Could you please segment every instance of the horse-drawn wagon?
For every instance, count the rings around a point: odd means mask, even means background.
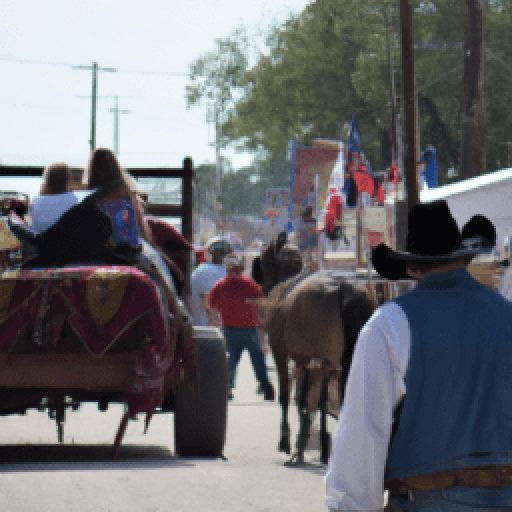
[[[89,264],[47,268],[21,268],[17,263],[18,247],[11,237],[4,239],[2,273],[0,277],[0,415],[22,414],[31,409],[45,411],[56,421],[58,441],[63,442],[65,412],[77,410],[85,402],[96,403],[99,411],[104,411],[112,404],[124,404],[124,410],[114,442],[114,455],[118,456],[123,435],[129,420],[145,413],[146,428],[153,413],[174,412],[174,446],[179,455],[222,455],[225,439],[227,411],[227,377],[225,343],[219,330],[192,326],[184,304],[192,259],[191,233],[192,225],[192,161],[186,158],[182,169],[131,169],[131,173],[148,191],[148,209],[160,231],[163,251],[178,265],[182,278],[174,302],[165,307],[155,282],[138,268],[126,265]],[[4,176],[41,176],[42,168],[2,167],[0,173]],[[171,189],[173,200],[168,202],[160,196],[152,201],[151,186],[160,190]],[[167,223],[172,218],[181,225],[181,234]]]

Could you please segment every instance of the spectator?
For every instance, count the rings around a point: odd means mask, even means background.
[[[191,313],[195,325],[200,325],[204,326],[213,325],[218,325],[219,321],[207,307],[207,301],[208,295],[215,283],[226,276],[226,270],[223,264],[223,261],[226,255],[232,252],[230,244],[219,237],[215,237],[207,243],[207,250],[211,258],[211,262],[203,262],[192,272],[191,279]]]
[[[512,471],[508,455],[512,449],[512,411],[511,400],[512,378],[512,304],[490,288],[476,281],[466,270],[466,266],[477,253],[491,250],[495,241],[492,223],[481,216],[474,216],[460,232],[445,200],[415,206],[408,215],[407,251],[401,253],[381,244],[373,250],[372,259],[374,267],[382,277],[394,280],[412,278],[420,282],[413,290],[381,306],[368,321],[357,341],[326,480],[328,506],[330,511],[352,510],[381,510],[384,488],[389,489],[392,510],[418,512],[488,510],[512,510]]]
[[[215,284],[210,293],[208,299],[209,307],[218,311],[222,320],[222,326],[227,345],[229,356],[229,398],[233,397],[232,390],[235,385],[236,370],[244,349],[248,350],[254,372],[263,392],[265,400],[273,401],[275,396],[274,389],[268,377],[262,345],[259,333],[259,325],[258,306],[253,301],[264,296],[262,288],[251,278],[242,275],[245,264],[243,257],[232,255],[225,258],[227,276]]]

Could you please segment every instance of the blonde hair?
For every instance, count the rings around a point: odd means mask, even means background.
[[[83,176],[83,182],[89,189],[93,189],[112,184],[117,181],[125,188],[127,192],[136,192],[136,180],[122,168],[115,154],[109,148],[97,148],[92,152]]]

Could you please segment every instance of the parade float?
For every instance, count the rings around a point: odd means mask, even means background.
[[[401,192],[400,175],[397,164],[393,164],[389,170],[377,172],[372,170],[370,163],[362,151],[357,121],[353,115],[347,143],[339,140],[315,139],[312,146],[302,146],[293,141],[290,152],[290,189],[288,211],[289,222],[288,229],[294,233],[300,225],[301,213],[308,207],[313,209],[317,223],[318,241],[316,256],[322,268],[343,268],[355,271],[367,266],[370,249],[381,242],[393,244],[395,236],[395,202]]]
[[[373,170],[370,162],[362,150],[360,134],[355,114],[353,113],[347,140],[315,139],[311,146],[301,146],[296,141],[292,143],[290,154],[290,185],[288,215],[288,231],[294,233],[299,229],[301,213],[307,208],[312,208],[315,213],[318,242],[314,249],[320,268],[341,270],[370,280],[376,278],[369,261],[372,248],[382,242],[396,248],[400,232],[400,216],[405,217],[403,209],[405,192],[402,173],[397,162],[392,162],[387,169],[379,171]],[[512,234],[510,220],[509,207],[512,196],[511,188],[507,186],[512,179],[512,169],[505,169],[439,187],[436,150],[428,144],[422,152],[417,168],[418,189],[421,201],[431,201],[437,199],[446,199],[458,222],[462,223],[475,212],[485,215],[497,226],[497,248],[492,254],[475,257],[468,269],[478,280],[495,289],[500,287],[505,265],[510,259]]]
[[[194,327],[183,305],[188,291],[192,260],[192,160],[186,158],[181,169],[129,169],[147,195],[148,218],[155,242],[180,269],[181,279],[176,281],[176,297],[166,305],[154,281],[135,266],[87,261],[71,265],[28,268],[24,263],[23,246],[8,226],[15,222],[23,223],[28,209],[28,197],[11,192],[0,195],[0,252],[2,256],[2,271],[0,280],[0,415],[23,414],[30,410],[45,412],[56,422],[58,442],[64,442],[65,413],[77,411],[82,403],[96,403],[99,411],[106,411],[110,404],[124,404],[124,410],[117,433],[113,438],[114,456],[119,456],[123,435],[129,421],[145,415],[145,431],[154,413],[174,413],[174,450],[180,455],[221,456],[224,448],[227,419],[227,374],[225,341],[218,329]],[[41,176],[43,169],[1,166],[1,176]]]

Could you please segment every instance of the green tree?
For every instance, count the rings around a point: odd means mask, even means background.
[[[508,1],[491,1],[487,19],[486,46],[486,61],[485,65],[486,73],[487,101],[487,162],[488,168],[499,168],[505,166],[512,166],[512,147],[509,143],[512,139],[512,119],[509,113],[512,102],[512,90],[510,86],[510,77],[512,73],[512,36],[511,32],[512,20],[512,3]]]
[[[380,142],[382,131],[387,131],[389,127],[386,96],[388,71],[386,65],[385,43],[386,37],[383,9],[390,3],[367,0],[318,0],[306,8],[299,16],[290,19],[282,26],[274,27],[268,38],[270,50],[245,76],[244,92],[223,128],[230,137],[243,140],[248,149],[265,149],[271,155],[285,152],[289,141],[294,138],[305,144],[310,144],[315,137],[340,138],[343,124],[349,119],[352,111],[358,111],[365,152],[374,160],[380,160]]]
[[[217,48],[218,54],[200,59],[192,75],[197,86],[204,77],[203,89],[189,89],[191,104],[199,98],[225,97],[222,124],[223,143],[235,143],[255,153],[255,160],[248,175],[260,177],[257,184],[244,183],[256,190],[287,183],[289,168],[286,156],[289,141],[297,138],[301,144],[311,144],[315,137],[340,138],[353,110],[358,113],[363,149],[376,169],[390,164],[390,71],[386,45],[389,37],[393,59],[399,110],[401,106],[400,33],[398,2],[394,0],[315,0],[298,15],[290,17],[285,23],[271,28],[266,39],[268,49],[249,67],[247,59],[229,75],[233,80],[226,79],[224,73],[230,66],[218,67],[223,52],[247,55],[252,42],[237,35],[229,38],[234,45]],[[416,0],[414,14],[415,51],[421,148],[432,143],[437,149],[442,183],[448,181],[446,171],[453,166],[457,168],[460,160],[464,51],[464,3],[460,0]],[[512,90],[507,84],[512,67],[511,3],[507,0],[489,0],[485,35],[486,49],[487,161],[489,170],[505,165],[512,154],[512,146],[507,146],[512,128],[512,119],[507,115],[512,98]],[[224,84],[230,85],[227,94]],[[391,21],[389,34],[387,19]]]
[[[214,164],[201,164],[194,169],[193,210],[195,214],[202,215],[213,211],[215,202],[215,177],[216,169]]]
[[[247,53],[248,49],[248,39],[244,28],[240,27],[229,36],[223,39],[216,39],[216,49],[201,56],[190,65],[189,74],[190,83],[186,87],[186,96],[187,108],[205,103],[207,110],[207,120],[220,126],[234,107],[237,91],[248,65]],[[229,141],[221,133],[218,142],[222,148]]]

